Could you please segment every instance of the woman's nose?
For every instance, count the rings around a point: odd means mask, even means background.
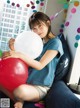
[[[40,29],[36,29],[38,30],[36,31],[38,35],[41,34],[41,30]]]

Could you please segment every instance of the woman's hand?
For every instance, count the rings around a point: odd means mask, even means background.
[[[16,52],[11,50],[12,51],[7,51],[3,52],[2,59],[11,58],[11,57],[14,58],[20,58],[22,54],[20,52]]]
[[[9,57],[10,57],[10,51],[4,51],[2,55],[2,59]]]
[[[19,52],[13,51],[11,49],[10,53],[10,57],[17,58],[21,58],[21,57],[23,54]]]
[[[14,51],[14,45],[15,39],[11,38],[9,41],[9,48]]]

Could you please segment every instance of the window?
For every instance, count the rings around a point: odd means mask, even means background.
[[[0,12],[1,16],[0,14],[1,18],[0,16],[0,28],[4,28],[0,31],[0,43],[1,41],[0,45],[0,49],[2,49],[4,51],[8,49],[8,44],[5,44],[9,42],[8,41],[12,36],[12,38],[16,38],[17,35],[24,30],[29,30],[28,21],[31,14],[37,11],[42,11],[44,12],[46,5],[45,5],[47,1],[48,0],[24,0],[24,3],[23,0],[2,0],[2,2],[0,4],[4,4],[0,7],[2,10],[2,12]],[[3,40],[3,36],[5,40],[4,42]]]

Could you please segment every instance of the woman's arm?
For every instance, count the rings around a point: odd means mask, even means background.
[[[9,41],[9,46],[10,50],[14,51],[14,45],[15,39],[11,38]],[[2,57],[3,59],[9,57],[10,55],[10,51],[4,51],[2,55]]]
[[[23,54],[18,52],[12,51],[10,51],[10,53],[11,57],[14,57],[22,59],[22,60],[30,66],[38,70],[40,70],[44,68],[58,53],[58,51],[56,50],[47,50],[46,52],[40,60],[40,61],[35,60],[30,57],[31,56],[25,55]]]
[[[9,41],[9,46],[10,50],[13,50],[14,52],[14,45],[15,39],[11,38]]]

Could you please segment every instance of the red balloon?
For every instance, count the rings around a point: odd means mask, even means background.
[[[28,76],[28,66],[25,62],[20,59],[16,58],[6,58],[8,59],[4,59],[0,61],[0,85],[1,85],[6,89],[11,92],[17,87],[22,84],[25,84],[27,80]]]

